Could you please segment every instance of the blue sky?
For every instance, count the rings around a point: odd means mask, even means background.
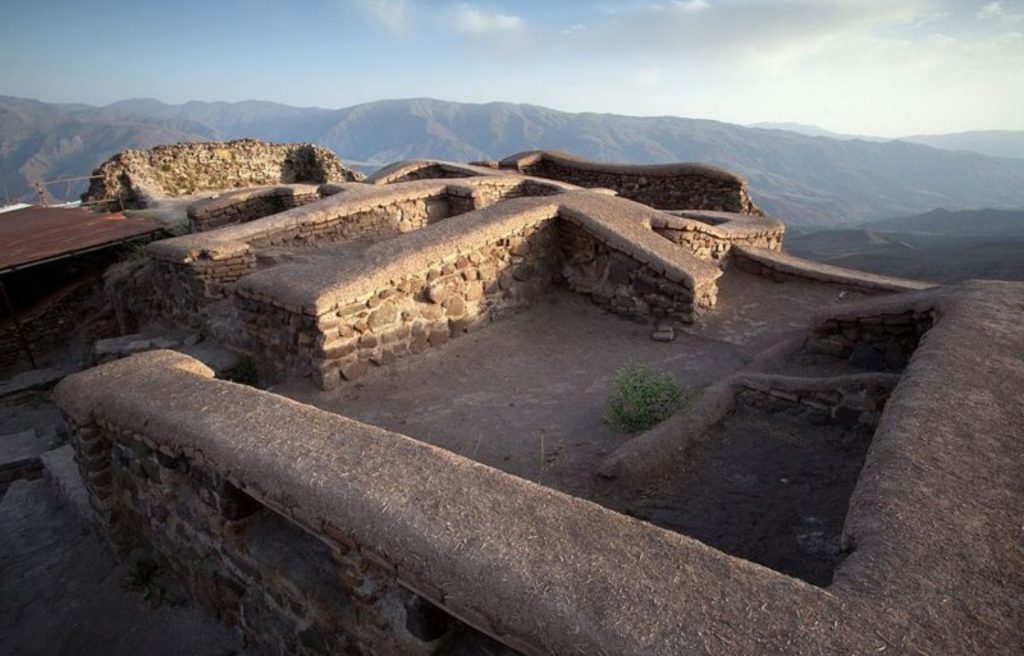
[[[499,100],[539,104],[564,110],[700,117],[734,122],[789,121],[815,124],[837,131],[885,136],[978,129],[1024,129],[1024,0],[625,0],[617,2],[406,0],[226,0],[124,1],[4,0],[0,15],[0,93],[52,101],[102,104],[131,97],[154,97],[164,101],[262,99],[297,105],[341,107],[383,98],[428,97],[474,102]]]

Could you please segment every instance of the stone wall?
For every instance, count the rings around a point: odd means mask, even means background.
[[[466,185],[449,185],[442,181],[427,181],[401,186],[341,190],[313,205],[299,207],[241,225],[227,227],[206,234],[188,235],[155,243],[146,249],[153,260],[161,315],[175,323],[195,328],[205,305],[230,295],[232,286],[238,279],[257,269],[256,249],[271,247],[314,247],[325,244],[377,239],[417,230],[450,217],[495,204],[502,199],[553,194],[560,188],[542,182],[517,179],[509,180],[506,175],[504,180],[496,177]]]
[[[188,207],[187,214],[194,232],[201,232],[229,225],[245,223],[319,200],[322,196],[317,185],[289,185],[283,186],[254,188],[225,193],[213,198],[201,200]]]
[[[429,347],[437,346],[525,306],[549,288],[558,277],[560,252],[557,247],[554,222],[549,220],[516,229],[506,235],[468,249],[457,250],[387,281],[359,296],[335,298],[328,310],[315,318],[291,312],[272,303],[251,298],[243,290],[240,302],[250,343],[259,344],[261,359],[279,362],[292,371],[311,373],[318,385],[329,390],[343,380],[352,380],[364,374],[370,365],[385,365],[407,355],[420,353]]]
[[[223,252],[203,252],[188,263],[177,262],[169,259],[153,258],[151,273],[152,288],[155,292],[152,307],[156,315],[180,326],[199,329],[203,327],[207,308],[211,303],[228,298],[233,295],[234,282],[256,269],[256,259],[253,250],[244,247]]]
[[[808,351],[847,359],[856,367],[868,370],[902,370],[934,323],[934,312],[929,309],[908,309],[869,316],[842,315],[827,319],[815,327],[805,346]]]
[[[194,595],[241,630],[254,653],[447,654],[569,653],[674,654],[691,652],[708,632],[727,624],[729,645],[716,653],[748,653],[766,645],[812,652],[820,634],[808,634],[805,623],[829,625],[828,644],[837,651],[862,653],[868,620],[822,591],[761,567],[751,567],[685,537],[478,464],[450,452],[269,393],[211,378],[212,372],[191,358],[168,351],[155,351],[110,363],[63,380],[54,395],[72,427],[72,440],[99,529],[121,553],[144,546],[187,582]],[[714,609],[697,591],[718,590]],[[781,626],[791,627],[779,642],[765,643]],[[680,562],[686,563],[685,580],[680,580]]]
[[[146,553],[186,585],[191,595],[243,635],[247,654],[394,654],[427,655],[461,646],[472,651],[484,648],[493,653],[512,653],[397,583],[390,563],[363,550],[341,529],[325,523],[316,535],[261,503],[201,461],[110,423],[75,427],[71,441],[103,534],[119,554]]]
[[[86,202],[109,201],[112,207],[145,208],[154,198],[182,196],[205,190],[220,190],[283,183],[309,182],[318,184],[364,179],[363,174],[344,167],[330,150],[311,144],[277,144],[247,139],[226,142],[193,142],[159,146],[148,150],[125,150],[113,156],[93,171],[92,176],[101,176],[91,181],[89,189],[81,197]]]
[[[844,289],[870,294],[907,292],[924,290],[936,286],[931,283],[898,278],[838,267],[796,257],[787,253],[737,242],[731,252],[733,261],[739,269],[777,281],[808,281],[831,284]]]
[[[564,261],[562,271],[570,289],[586,295],[598,305],[612,312],[636,319],[661,318],[692,324],[696,316],[696,305],[709,307],[715,304],[716,289],[712,286],[698,290],[699,301],[695,304],[695,292],[683,284],[671,280],[625,252],[615,249],[571,221],[563,219],[559,221],[559,239]]]
[[[369,365],[381,365],[463,333],[525,304],[554,282],[563,280],[607,309],[641,320],[664,319],[692,323],[699,309],[712,307],[716,300],[716,279],[722,272],[654,233],[650,222],[663,214],[633,202],[582,190],[560,192],[559,186],[521,178],[482,177],[464,182],[423,181],[348,190],[314,204],[215,232],[177,238],[151,245],[156,290],[163,296],[161,312],[176,323],[201,329],[209,306],[230,297],[246,328],[230,335],[232,346],[251,352],[271,378],[285,374],[312,375],[323,388],[363,375]],[[299,247],[395,235],[410,232],[406,237],[365,246],[360,256],[282,264],[260,254],[261,247]],[[437,285],[449,286],[442,299]]]
[[[720,262],[731,256],[734,246],[749,246],[774,251],[781,251],[785,228],[782,222],[749,215],[727,212],[684,212],[665,213],[652,222],[652,227],[656,233],[685,248],[701,259]]]
[[[19,317],[22,329],[29,343],[30,348],[38,364],[44,361],[44,356],[67,346],[72,340],[73,335],[80,329],[86,313],[95,302],[101,286],[98,276],[91,276],[67,287],[39,303]],[[16,325],[12,319],[6,318],[0,320],[0,368],[21,364],[27,369],[29,365]]]
[[[370,246],[358,260],[286,265],[259,271],[242,279],[236,289],[246,328],[244,345],[274,378],[283,374],[312,375],[317,384],[328,389],[364,374],[370,365],[386,365],[397,358],[423,351],[522,307],[561,280],[607,309],[639,320],[694,321],[700,309],[715,306],[719,270],[656,235],[644,222],[650,210],[630,201],[579,191],[550,198],[512,198],[440,222],[402,238]]]
[[[436,179],[459,178],[497,174],[494,170],[461,163],[436,160],[407,160],[390,164],[381,168],[367,178],[366,182],[372,184],[391,184],[426,179]]]
[[[699,209],[759,215],[764,213],[751,201],[745,180],[730,172],[716,167],[695,164],[635,165],[610,164],[591,161],[560,152],[531,151],[511,156],[500,162],[501,168],[512,168],[527,175],[558,180],[587,188],[605,188],[614,190],[618,195],[658,209]]]
[[[899,381],[899,375],[875,373],[810,379],[780,376],[749,374],[736,377],[734,385],[736,400],[768,412],[778,412],[795,407],[813,414],[811,420],[816,423],[832,422],[844,425],[862,424],[873,429],[877,426],[889,397]]]

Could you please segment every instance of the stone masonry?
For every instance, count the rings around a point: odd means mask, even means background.
[[[628,165],[590,161],[557,151],[529,151],[507,157],[496,165],[504,169],[513,169],[527,175],[559,180],[586,188],[605,188],[614,190],[618,195],[658,209],[699,209],[730,212],[763,216],[763,212],[751,200],[745,180],[733,173],[721,168],[700,164]]]
[[[317,184],[361,180],[364,174],[343,167],[332,152],[312,144],[274,144],[251,139],[226,142],[190,142],[156,147],[148,150],[126,150],[113,156],[92,172],[95,178],[81,198],[86,202],[109,202],[109,207],[141,208],[151,204],[154,198],[183,196],[206,190],[223,190],[272,184],[304,182]]]

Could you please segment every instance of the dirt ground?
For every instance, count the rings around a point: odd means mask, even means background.
[[[817,422],[799,409],[769,413],[740,404],[736,412],[708,433],[705,441],[691,452],[688,465],[665,490],[626,493],[609,504],[624,512],[697,539],[720,550],[824,587],[831,583],[833,569],[842,559],[840,539],[849,501],[871,441],[872,431],[860,424],[851,427]]]
[[[604,408],[615,374],[627,364],[640,364],[671,373],[682,387],[699,389],[740,370],[767,347],[802,332],[811,313],[825,303],[837,301],[838,291],[820,286],[793,283],[779,284],[732,270],[723,278],[719,309],[701,326],[678,331],[674,343],[653,342],[650,327],[606,313],[581,296],[564,290],[548,294],[530,309],[417,356],[404,358],[328,393],[318,390],[306,379],[275,386],[273,391],[322,408],[419,439],[511,473],[579,496],[593,497],[596,493],[593,470],[597,463],[631,436],[616,433],[604,422]]]
[[[694,468],[682,473],[669,490],[625,493],[592,475],[598,463],[632,436],[617,433],[604,421],[604,408],[616,371],[633,362],[671,373],[680,385],[697,393],[705,386],[748,367],[765,349],[804,334],[810,316],[823,305],[855,297],[824,286],[773,282],[731,270],[722,280],[718,310],[700,325],[679,331],[671,344],[651,340],[651,327],[606,313],[575,293],[560,290],[541,299],[534,307],[418,356],[406,358],[331,392],[318,391],[307,381],[292,381],[273,390],[313,405],[422,440],[527,479],[613,507],[696,538],[722,550],[825,586],[840,555],[837,544],[849,495],[858,476],[870,438],[866,431],[811,425],[801,418],[744,411],[715,428]],[[786,371],[803,375],[833,375],[842,371],[833,364],[805,358],[785,364]]]

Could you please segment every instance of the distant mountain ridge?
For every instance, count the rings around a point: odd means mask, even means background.
[[[841,140],[861,140],[877,142],[900,141],[925,145],[945,150],[960,151],[970,151],[995,157],[1024,158],[1024,130],[1001,130],[971,131],[947,134],[915,135],[893,138],[837,133],[815,125],[789,122],[765,122],[751,124],[746,127],[787,131],[814,137],[823,137]]]
[[[870,228],[880,230],[952,235],[989,236],[1004,237],[1009,236],[1024,237],[1024,210],[1005,210],[989,209],[952,211],[941,208],[917,215],[893,218],[872,222]]]
[[[901,138],[901,140],[948,150],[963,151],[971,151],[997,157],[1024,158],[1024,130],[1015,131],[1005,130],[993,130],[991,131],[975,131],[951,134],[925,135],[915,135]]]
[[[785,242],[786,250],[805,258],[845,267],[902,277],[949,283],[975,278],[1014,280],[1024,280],[1024,209],[1011,211],[989,209],[956,211],[937,209],[927,213],[872,222],[861,228],[827,230],[788,235]]]
[[[151,99],[128,100],[101,107],[50,104],[0,96],[0,180],[10,196],[28,193],[31,180],[86,174],[108,155],[128,147],[142,148],[173,141],[250,137],[278,141],[311,141],[332,149],[344,160],[372,166],[403,159],[424,157],[457,160],[490,159],[533,148],[561,149],[598,160],[638,163],[694,161],[721,165],[747,176],[755,201],[770,213],[795,225],[850,225],[877,218],[920,213],[936,207],[1024,207],[1024,159],[995,158],[971,152],[952,152],[900,141],[876,142],[807,136],[784,130],[750,128],[716,121],[668,117],[637,117],[589,113],[568,113],[531,105],[504,103],[470,104],[424,99],[386,100],[341,109],[303,108],[259,101],[232,103],[195,101],[173,106]]]

